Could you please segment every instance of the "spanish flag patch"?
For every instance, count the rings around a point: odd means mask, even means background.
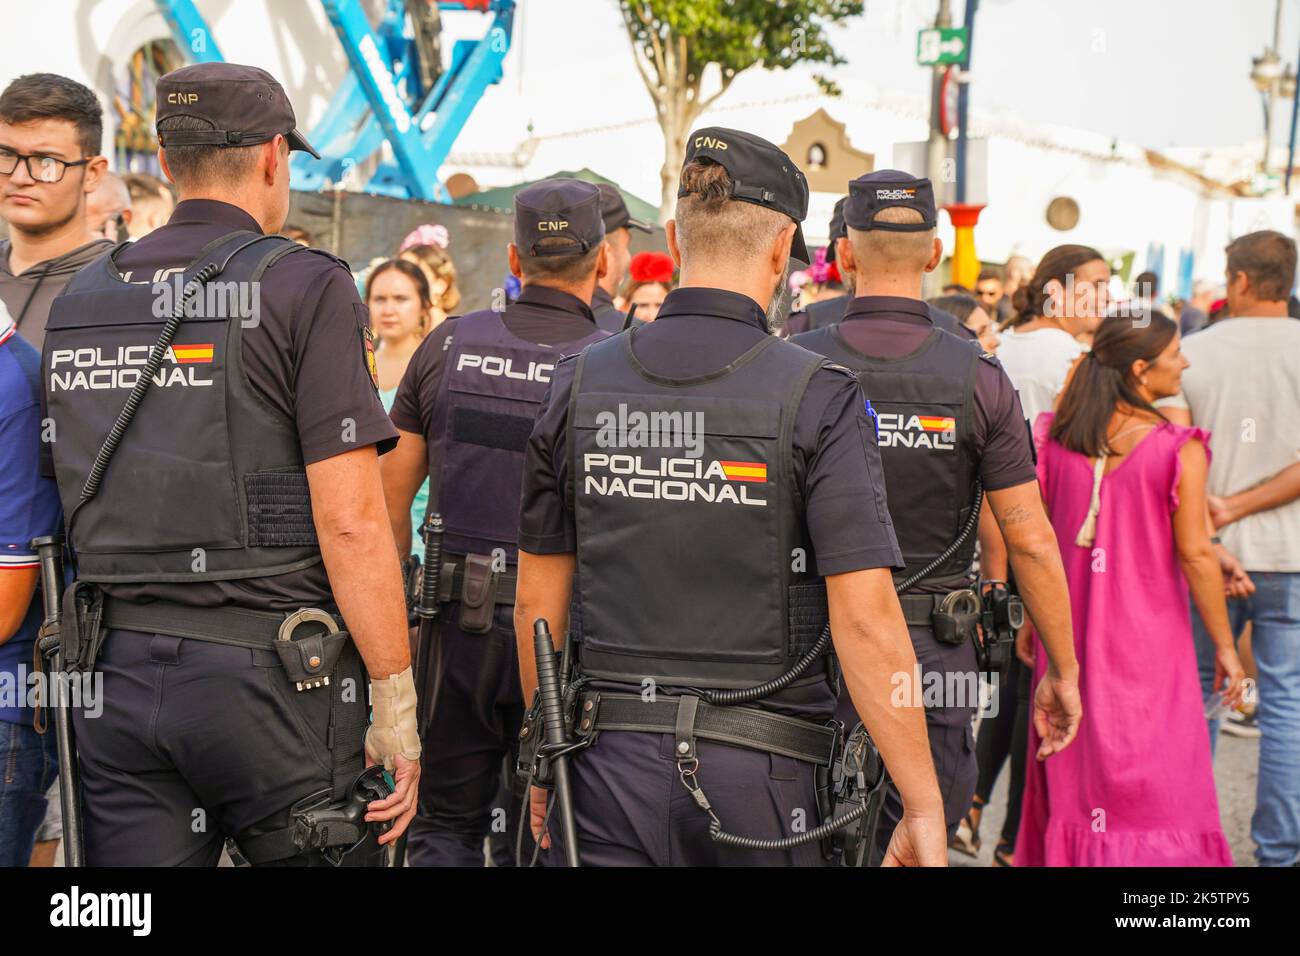
[[[955,431],[955,419],[950,417],[919,417],[919,422],[923,430],[927,432],[950,432]]]
[[[210,343],[190,344],[174,344],[171,347],[172,356],[177,364],[212,363],[214,356],[214,344]]]
[[[719,461],[728,481],[737,481],[767,482],[767,469],[765,463],[730,461]]]

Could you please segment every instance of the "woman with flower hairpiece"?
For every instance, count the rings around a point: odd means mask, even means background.
[[[620,294],[619,308],[625,311],[636,305],[635,319],[646,322],[654,321],[667,293],[674,288],[674,263],[667,253],[645,251],[632,256],[629,266],[629,277]]]
[[[450,241],[449,231],[442,224],[423,224],[410,232],[399,245],[398,258],[416,264],[424,274],[429,290],[431,302],[427,331],[431,331],[458,308],[461,297],[457,285],[457,273],[455,265],[447,251]]]

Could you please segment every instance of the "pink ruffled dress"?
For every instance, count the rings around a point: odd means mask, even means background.
[[[1040,740],[1031,725],[1022,818],[1014,855],[1018,866],[1232,866],[1232,856],[1221,826],[1191,629],[1188,588],[1177,558],[1171,518],[1178,504],[1179,450],[1191,438],[1209,445],[1207,431],[1165,423],[1150,431],[1102,481],[1095,538],[1090,548],[1074,543],[1090,507],[1094,463],[1047,438],[1052,414],[1044,412],[1035,424],[1039,477],[1062,555],[1069,589],[1084,715],[1078,735],[1070,747],[1040,763],[1035,756]],[[1039,645],[1034,687],[1045,673],[1045,655]]]

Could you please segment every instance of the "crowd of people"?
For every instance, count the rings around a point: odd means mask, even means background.
[[[942,256],[923,243],[913,255],[899,238],[929,233],[871,231],[872,223],[925,226],[924,210],[876,209],[866,221],[850,196],[836,208],[828,244],[789,282],[790,314],[768,330],[814,350],[822,332],[844,328],[883,301],[926,333],[933,327],[979,343],[971,375],[1009,383],[1004,400],[1035,450],[1035,476],[1068,588],[1069,623],[1025,622],[1014,656],[992,687],[996,702],[973,739],[978,778],[954,776],[950,845],[957,853],[978,854],[982,820],[998,776],[1009,763],[1009,799],[993,862],[1006,866],[1232,865],[1213,780],[1214,745],[1220,730],[1260,738],[1259,783],[1251,833],[1260,865],[1295,865],[1300,860],[1300,325],[1292,316],[1297,247],[1291,238],[1267,230],[1238,237],[1227,247],[1224,283],[1197,280],[1185,301],[1158,295],[1158,275],[1144,273],[1127,289],[1091,246],[1061,244],[1036,261],[1013,255],[1000,268],[983,268],[973,289],[952,283],[914,307],[905,303]],[[29,665],[42,616],[30,540],[60,529],[61,505],[52,481],[41,477],[39,354],[56,298],[87,265],[166,226],[175,229],[199,214],[152,174],[118,171],[101,155],[94,94],[70,80],[17,80],[0,94],[0,212],[9,238],[0,243],[0,678]],[[463,300],[455,261],[456,236],[439,224],[411,230],[357,275],[379,400],[402,439],[384,461],[386,503],[399,548],[404,554],[421,552],[420,529],[439,498],[423,436],[433,434],[441,362],[459,328],[485,335],[459,317],[493,307]],[[570,210],[599,192],[599,261],[587,287],[547,265],[546,247],[512,251],[510,297],[517,338],[526,324],[561,312],[580,342],[588,327],[618,334],[630,326],[638,335],[669,303],[684,302],[679,249],[631,253],[632,230],[647,231],[612,187],[573,187]],[[59,837],[53,735],[37,733],[27,704],[0,693],[0,865],[48,865]],[[479,855],[483,807],[509,802],[501,769],[523,711],[483,716],[504,742],[474,757],[487,765],[464,785],[488,789],[442,816],[475,816],[457,857],[441,847],[422,806],[412,827],[412,862]],[[1082,711],[1076,739],[1055,747],[1035,689],[1058,678],[1052,634],[1072,633]],[[973,580],[1010,580],[1043,612],[1048,591],[1040,579],[1017,582],[1007,551],[1025,550],[1013,539],[1014,516],[985,500]],[[473,440],[521,457],[525,451],[488,405],[464,426],[485,432]],[[441,702],[501,693],[449,663]],[[587,289],[584,301],[559,301],[549,288]],[[867,340],[827,333],[854,356]],[[308,231],[286,224],[278,232],[309,247]],[[911,356],[921,340],[900,338],[895,361]],[[953,727],[953,748],[968,747],[969,723]],[[435,734],[424,740],[427,752],[458,745]]]

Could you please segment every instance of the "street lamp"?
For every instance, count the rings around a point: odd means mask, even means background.
[[[1289,78],[1294,89],[1295,77],[1289,66],[1285,66],[1274,48],[1266,48],[1261,56],[1252,58],[1251,79],[1261,95],[1264,112],[1264,144],[1261,171],[1266,174],[1269,167],[1274,101],[1279,94],[1279,87]]]
[[[1266,49],[1260,57],[1252,58],[1252,64],[1251,79],[1261,93],[1267,93],[1275,82],[1283,75],[1283,65],[1281,59],[1273,49]]]

